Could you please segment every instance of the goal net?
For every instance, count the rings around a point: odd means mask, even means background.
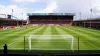
[[[73,50],[74,46],[74,37],[71,35],[30,35],[28,38],[28,43],[29,49],[28,47],[29,52],[31,50]]]

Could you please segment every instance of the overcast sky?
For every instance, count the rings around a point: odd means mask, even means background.
[[[100,0],[0,0],[0,14],[12,14],[11,11],[12,13],[12,9],[14,9],[14,16],[15,16],[21,19],[22,17],[22,12],[23,14],[23,18],[26,19],[27,17],[27,13],[76,13],[75,20],[80,19],[80,12],[81,14],[81,19],[85,19],[90,18],[90,13],[91,15],[90,11],[91,7],[93,10],[92,17],[100,17]]]

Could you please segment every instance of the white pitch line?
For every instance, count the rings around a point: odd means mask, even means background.
[[[97,38],[95,38],[93,36],[90,36],[91,35],[85,34],[85,33],[82,33],[75,30],[71,30],[69,28],[65,28],[66,29],[74,33],[75,33],[82,36],[84,36],[86,39],[88,39],[92,41],[92,40],[99,40]],[[100,43],[99,41],[96,41],[96,42]],[[89,37],[91,37],[90,39]],[[64,28],[64,27],[63,27]]]
[[[100,34],[90,31],[85,30],[83,29],[79,29],[73,28],[73,29],[85,32],[89,33],[100,36]]]
[[[9,46],[10,46],[15,43],[19,41],[16,41],[20,38],[18,38],[17,40],[8,45]],[[34,33],[37,32],[36,30]],[[34,31],[33,29],[32,33]]]
[[[8,45],[9,46],[10,46],[18,41],[14,41],[14,42]]]
[[[97,32],[97,30],[90,29],[86,28],[82,28],[80,29],[86,30],[94,33],[96,31]],[[100,31],[98,31],[99,34],[100,32]],[[80,28],[79,26],[78,28]],[[93,31],[91,31],[91,30],[92,30]]]
[[[87,41],[86,42],[99,49],[100,49],[100,48],[91,43]]]

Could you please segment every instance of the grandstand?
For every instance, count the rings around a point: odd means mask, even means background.
[[[93,19],[81,20],[75,20],[73,23],[74,26],[78,26],[87,27],[96,28],[100,28],[100,18],[93,18]]]
[[[29,18],[30,24],[35,25],[42,25],[49,26],[47,25],[52,26],[72,26],[73,18],[75,14],[73,13],[30,13],[28,14]]]
[[[25,23],[28,21],[22,20],[16,19],[18,18],[10,15],[0,14],[0,30],[10,28],[14,28],[18,26],[22,26],[27,24]]]

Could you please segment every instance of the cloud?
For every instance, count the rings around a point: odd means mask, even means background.
[[[33,3],[38,2],[46,2],[51,0],[12,0],[13,2],[20,3],[31,2]]]
[[[100,13],[100,6],[95,6],[97,7],[92,8],[92,12],[95,13]]]
[[[36,0],[11,0],[14,2],[20,3],[25,2],[36,2]]]
[[[47,3],[48,4],[47,7],[41,10],[35,11],[29,11],[29,10],[28,8],[27,12],[31,12],[44,13],[51,13],[49,12],[53,13],[51,12],[58,13],[76,13],[75,19],[80,19],[80,17],[79,13],[81,12],[82,16],[81,14],[81,19],[85,19],[90,18],[90,13],[91,15],[90,9],[93,8],[93,12],[92,16],[95,17],[99,17],[100,15],[100,6],[99,8],[100,4],[100,0],[11,0],[16,3],[21,3],[19,4],[24,3],[33,3],[34,6],[34,3],[41,2]],[[30,4],[29,5],[30,7]]]
[[[44,10],[35,11],[34,13],[53,13],[54,10],[56,10],[57,6],[56,2],[52,1],[54,2],[49,3],[46,8],[42,9]]]
[[[30,9],[29,7],[26,11],[24,10],[26,13],[26,14],[29,13],[53,13],[54,11],[55,9],[56,11],[57,5],[55,1],[45,0],[12,0],[14,2],[22,4],[21,3],[29,2],[27,3],[33,2],[34,3],[39,2],[43,2],[47,4],[45,9],[44,7],[42,10],[34,10],[36,11],[32,10],[34,11],[29,11]],[[16,14],[18,15],[17,11]],[[42,5],[42,4],[41,3],[41,5]],[[29,6],[30,6],[30,5],[29,4]],[[20,9],[20,8],[19,7],[19,9]],[[26,17],[27,19],[27,16]]]
[[[85,19],[90,18],[90,13],[91,15],[90,9],[97,6],[100,6],[100,2],[99,4],[100,0],[56,0],[57,6],[58,6],[56,10],[53,12],[57,12],[62,13],[60,12],[67,13],[76,13],[76,14],[75,18],[76,16],[75,20],[78,19],[80,19],[80,17],[79,13],[81,12],[82,16],[81,14],[81,19]],[[93,17],[99,17],[100,15],[98,14],[97,16],[96,12],[94,15],[93,13]],[[96,8],[96,11],[99,12],[100,10]]]
[[[14,11],[13,12],[13,16],[15,16],[19,18],[20,19],[22,19],[22,12],[23,14],[24,19],[26,19],[27,8],[19,8],[19,7],[15,5],[3,6],[5,5],[0,5],[0,14],[8,14],[12,15],[12,8]]]
[[[26,7],[26,8],[17,7],[19,6],[15,4],[4,6],[6,5],[0,5],[0,13],[3,14],[8,14],[12,15],[12,8],[13,10],[13,16],[15,16],[19,18],[20,19],[22,19],[22,17],[25,19],[27,19],[27,14],[28,12],[33,13],[31,12],[36,13],[52,13],[57,7],[56,2],[52,1],[54,2],[50,1],[52,2],[48,2],[47,7],[41,10],[31,11],[29,10],[31,9]],[[22,15],[23,12],[23,17]],[[27,0],[29,1],[31,0]],[[22,1],[23,1],[24,0],[22,0]]]

